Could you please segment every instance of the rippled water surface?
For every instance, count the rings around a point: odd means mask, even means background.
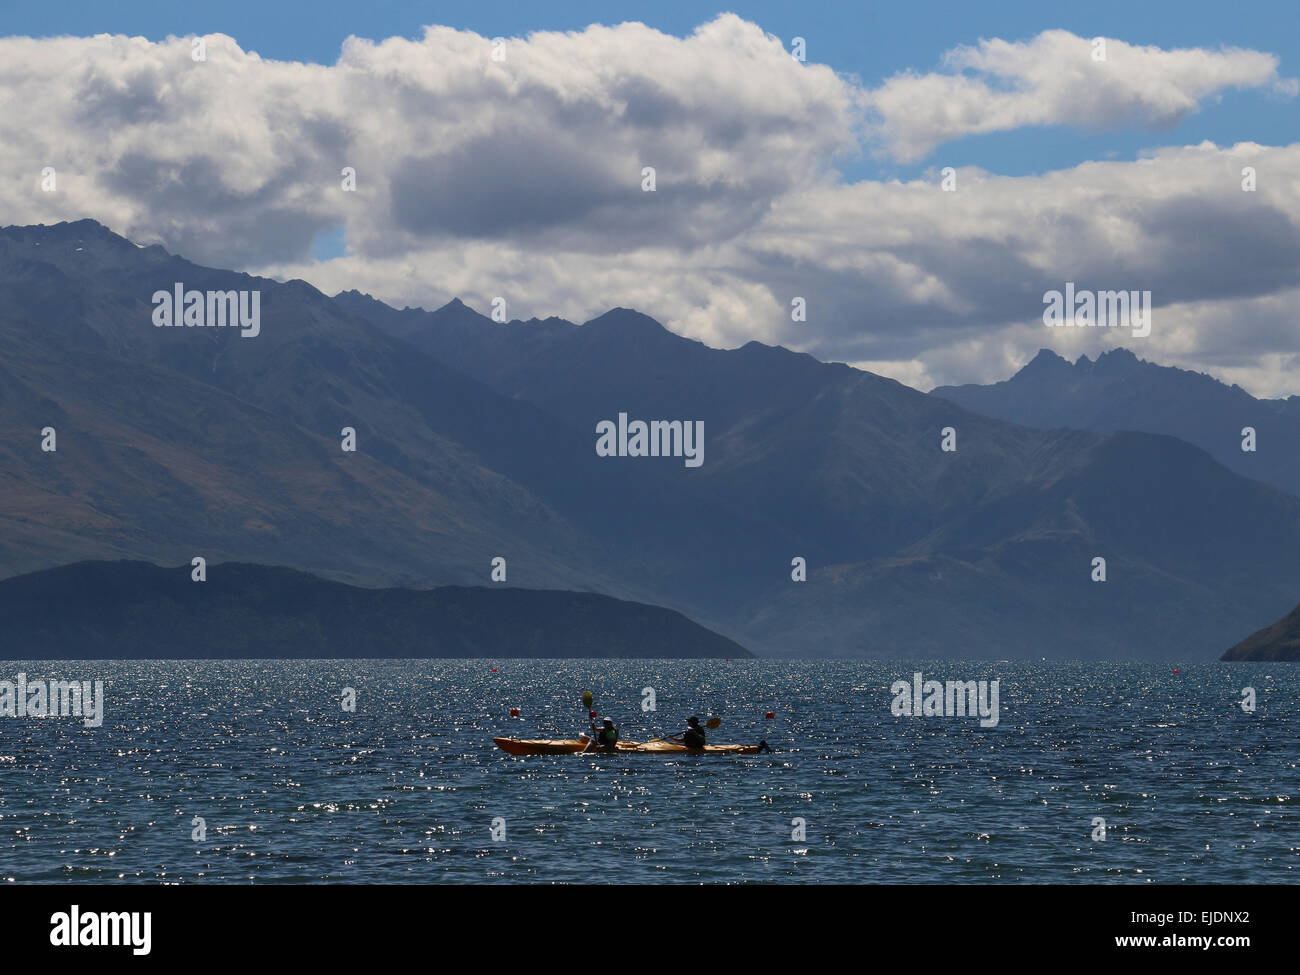
[[[1170,665],[493,660],[489,661],[252,661],[40,663],[4,664],[0,678],[104,680],[104,726],[89,729],[77,718],[0,718],[0,878],[5,881],[280,882],[411,883],[438,882],[1293,882],[1300,874],[1300,682],[1295,664]],[[492,736],[571,738],[587,724],[579,695],[587,688],[630,740],[677,732],[688,713],[724,717],[711,742],[771,742],[773,755],[729,757],[627,755],[510,757],[492,745]],[[919,670],[936,679],[1000,679],[1001,721],[986,730],[975,719],[894,717],[890,684]],[[355,713],[339,707],[345,686],[358,692]],[[1239,706],[1248,685],[1258,694],[1253,714]],[[657,711],[642,711],[643,688],[654,688]],[[1105,841],[1093,840],[1095,817],[1107,821]],[[504,819],[505,841],[491,837],[496,818]],[[195,840],[195,816],[205,820],[206,836]]]

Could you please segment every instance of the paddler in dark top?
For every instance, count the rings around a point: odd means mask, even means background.
[[[593,721],[591,729],[595,747],[609,751],[615,750],[619,734],[618,728],[614,724],[611,718],[605,717],[602,723],[602,727],[598,729]]]
[[[706,743],[704,728],[700,725],[698,716],[692,716],[687,719],[687,726],[680,739],[670,737],[669,739],[690,748],[704,748]]]

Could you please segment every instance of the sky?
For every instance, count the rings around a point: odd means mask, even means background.
[[[724,348],[758,340],[857,365],[915,386],[1003,380],[1044,346],[1072,358],[1123,344],[1149,360],[1205,371],[1263,397],[1300,393],[1300,11],[1286,3],[749,3],[720,8],[680,3],[258,3],[66,2],[43,5],[0,3],[0,223],[46,223],[91,217],[140,243],[157,243],[198,262],[310,282],[328,293],[355,288],[394,304],[436,307],[457,296],[481,310],[504,296],[510,317],[592,318],[612,306],[637,307],[678,332]],[[1069,282],[1081,289],[1151,291],[1151,331],[1044,327],[1043,296]],[[356,191],[342,189],[343,167],[356,171]],[[655,168],[655,191],[645,191],[644,167]],[[47,166],[58,176],[53,193],[41,179]],[[802,37],[805,61],[790,57]]]

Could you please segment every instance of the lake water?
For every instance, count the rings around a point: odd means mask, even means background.
[[[1158,665],[954,662],[624,661],[420,661],[6,662],[0,678],[104,680],[104,724],[90,729],[78,717],[0,718],[0,877],[5,881],[344,883],[522,882],[1293,883],[1300,875],[1300,667],[1283,664]],[[738,757],[627,755],[510,757],[493,745],[491,737],[571,738],[587,726],[582,690],[634,740],[678,732],[687,714],[724,718],[711,742],[771,743],[775,754]],[[895,717],[890,686],[919,670],[929,679],[999,680],[1000,721],[987,729],[972,717]],[[1248,714],[1240,705],[1244,687],[1254,687],[1257,708]],[[340,707],[345,686],[356,689],[356,711]],[[656,711],[642,711],[643,689],[654,688]],[[1097,817],[1105,818],[1105,839],[1095,839]]]

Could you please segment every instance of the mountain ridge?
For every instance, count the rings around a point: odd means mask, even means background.
[[[91,557],[265,562],[372,586],[470,585],[486,581],[491,559],[507,559],[510,586],[586,590],[672,608],[757,651],[776,655],[1038,657],[1180,659],[1216,656],[1254,620],[1279,616],[1300,592],[1300,500],[1225,469],[1200,448],[1160,435],[1035,428],[993,418],[874,374],[762,343],[718,350],[675,334],[641,313],[615,307],[583,326],[554,318],[495,323],[456,300],[435,311],[396,309],[352,291],[329,297],[310,286],[224,272],[67,227],[0,235],[0,399],[1,573],[12,574]],[[252,341],[221,329],[154,329],[149,296],[177,279],[194,288],[260,287],[262,333]],[[704,425],[704,464],[688,468],[679,457],[598,457],[595,431],[620,415]],[[54,416],[60,426],[58,454],[41,454],[36,434]],[[339,435],[345,425],[357,431],[357,452],[341,453]],[[1090,582],[1092,559],[1107,558],[1109,581]],[[793,579],[795,558],[806,560],[806,582]],[[957,450],[940,446],[951,427]]]
[[[938,386],[930,394],[992,417],[1037,428],[1073,426],[1105,434],[1122,429],[1177,436],[1204,449],[1234,472],[1266,482],[1300,496],[1300,396],[1283,399],[1257,399],[1237,385],[1224,383],[1209,374],[1148,362],[1122,346],[1099,354],[1094,361],[1082,355],[1073,363],[1045,348],[1009,379],[985,385]],[[1243,428],[1256,430],[1256,450],[1242,451]]]
[[[456,657],[593,658],[665,657],[669,658],[752,657],[748,650],[671,610],[590,593],[500,587],[364,588],[331,581],[280,566],[231,563],[208,564],[205,582],[193,581],[189,564],[167,568],[140,561],[87,562],[0,580],[0,623],[6,659],[408,658]]]

